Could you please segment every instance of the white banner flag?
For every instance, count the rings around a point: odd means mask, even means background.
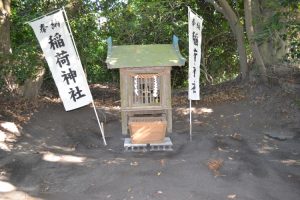
[[[76,52],[73,42],[64,17],[65,12],[61,10],[53,14],[48,15],[29,23],[33,29],[43,51],[45,57],[48,64],[62,100],[66,111],[72,110],[86,105],[92,102],[92,97],[79,57]]]
[[[190,8],[188,8],[189,30],[189,87],[188,98],[191,100],[200,100],[200,83],[199,85],[200,77],[200,72],[201,52],[202,30],[202,25],[203,19],[194,13],[193,12]]]

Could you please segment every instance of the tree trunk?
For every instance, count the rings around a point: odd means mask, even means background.
[[[10,33],[10,18],[11,10],[10,5],[11,1],[9,0],[0,0],[0,67],[3,68],[9,66],[10,64],[9,54],[13,53],[12,52],[11,50]],[[13,94],[13,93],[18,86],[15,82],[15,77],[13,77],[11,73],[8,72],[7,74],[0,74],[1,78],[3,78],[6,84],[7,89]],[[0,69],[3,73],[4,70]]]
[[[245,45],[243,27],[237,16],[231,7],[226,0],[205,0],[208,2],[212,4],[216,10],[222,13],[229,23],[231,29],[236,39],[237,43],[237,48],[239,56],[240,70],[240,75],[243,81],[244,80],[248,77],[248,71],[249,73],[247,62],[247,58]]]
[[[280,35],[286,31],[285,29],[280,30],[280,31],[273,30],[269,33],[273,35],[265,35],[266,29],[267,29],[266,25],[271,18],[275,15],[277,11],[271,8],[270,9],[269,1],[263,0],[253,0],[253,6],[252,4],[253,9],[252,11],[253,19],[254,19],[256,23],[254,25],[254,31],[258,36],[263,35],[264,35],[264,39],[263,37],[262,40],[258,45],[258,47],[265,65],[272,65],[277,63],[281,61],[286,54],[288,50],[286,41],[284,41]],[[271,0],[274,1],[274,2],[279,0]]]
[[[2,55],[6,55],[11,53],[10,32],[10,22],[9,20],[11,12],[10,7],[10,0],[0,0],[0,41],[0,56]]]
[[[0,67],[4,69],[4,66],[9,66],[9,54],[11,54],[10,32],[10,19],[9,21],[11,11],[10,10],[10,0],[0,0]],[[4,75],[5,74],[0,74],[6,83],[6,84],[11,82],[9,81],[13,80],[13,78],[10,74]],[[9,85],[11,84],[7,85],[9,90],[9,92],[11,88],[15,88],[15,84]]]
[[[40,89],[43,82],[44,74],[45,74],[45,70],[44,68],[40,68],[37,73],[35,77],[33,78],[27,79],[24,84],[24,85],[20,87],[19,91],[21,96],[27,99],[36,100],[38,96],[39,92]]]
[[[249,41],[250,45],[253,55],[255,62],[258,67],[259,72],[261,77],[260,77],[263,82],[267,82],[266,72],[266,68],[264,64],[263,60],[259,51],[258,45],[254,39],[254,29],[252,19],[252,1],[250,0],[244,0],[244,4],[245,20],[247,36]]]
[[[13,63],[9,60],[9,56],[12,52],[11,48],[10,31],[10,26],[11,4],[11,0],[0,0],[0,59],[0,67],[6,66],[9,67],[13,67]],[[19,95],[26,98],[31,99],[36,99],[43,80],[43,76],[45,71],[44,69],[40,69],[37,74],[35,78],[31,78],[26,80],[24,85],[22,87],[17,83],[16,78],[10,71],[12,70],[8,69],[5,74],[0,74],[4,76],[3,78],[5,82],[7,90],[10,91],[11,95]]]

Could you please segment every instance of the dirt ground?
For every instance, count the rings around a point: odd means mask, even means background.
[[[203,96],[203,100],[195,103],[193,113],[193,140],[189,142],[189,124],[188,105],[185,94],[179,92],[174,93],[173,120],[173,133],[169,134],[174,146],[174,152],[124,152],[123,144],[124,138],[121,134],[120,116],[117,98],[112,100],[115,105],[102,105],[104,95],[93,91],[97,103],[100,116],[107,121],[104,125],[108,146],[104,147],[92,108],[88,106],[71,112],[65,112],[61,103],[45,103],[39,106],[27,122],[22,124],[22,134],[15,142],[11,142],[8,149],[0,151],[0,199],[10,200],[47,199],[93,200],[98,199],[128,200],[132,199],[143,200],[153,199],[162,200],[224,200],[229,199],[252,200],[291,200],[300,199],[300,111],[299,96],[286,93],[276,86],[269,87],[259,86],[245,86],[241,88],[234,87],[210,88]],[[0,120],[5,121],[5,116],[0,115]],[[107,89],[108,98],[111,91]]]

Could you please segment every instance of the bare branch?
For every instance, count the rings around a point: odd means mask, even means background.
[[[236,14],[228,3],[227,0],[204,0],[207,2],[213,5],[216,10],[222,13],[229,23],[231,29],[236,39],[237,43],[237,47],[239,55],[240,65],[240,72],[243,79],[244,79],[244,81],[248,74],[247,58],[245,46],[244,36],[243,27],[238,18]]]
[[[10,6],[11,4],[11,0],[2,0],[3,6],[3,7],[6,11],[9,16],[11,13],[11,6]]]
[[[213,5],[214,7],[217,11],[222,13],[223,15],[224,13],[224,11],[222,7],[220,6],[219,5],[215,0],[204,0],[207,2]]]
[[[233,22],[233,24],[231,25],[236,26],[238,22],[238,18],[236,13],[235,13],[233,9],[226,0],[218,0],[218,1],[220,5],[224,10],[224,13],[226,13],[226,16],[225,17],[230,21],[228,22]]]

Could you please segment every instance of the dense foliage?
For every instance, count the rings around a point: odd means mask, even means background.
[[[209,81],[221,81],[235,75],[238,71],[238,62],[236,54],[236,48],[233,36],[230,32],[228,24],[221,14],[215,12],[213,7],[204,1],[193,0],[189,1],[180,0],[174,1],[169,0],[165,1],[150,0],[146,1],[129,1],[125,3],[121,1],[117,2],[113,1],[100,1],[98,5],[102,11],[101,15],[108,18],[104,29],[112,37],[115,44],[140,44],[163,43],[170,43],[173,34],[177,35],[180,39],[181,52],[184,57],[188,58],[188,26],[187,7],[190,6],[196,12],[204,18],[204,23],[202,49],[202,72],[201,83],[205,84]],[[187,85],[187,65],[186,67],[173,69],[173,85],[178,87]]]
[[[34,76],[38,69],[44,66],[47,70],[47,65],[42,56],[41,50],[30,26],[24,23],[55,9],[65,6],[83,65],[90,83],[113,82],[118,82],[118,70],[108,70],[105,63],[107,47],[106,40],[110,35],[113,39],[113,43],[118,45],[127,44],[171,43],[173,33],[180,38],[180,47],[184,57],[188,57],[187,5],[204,18],[203,40],[202,47],[202,63],[201,84],[217,83],[234,77],[239,73],[236,45],[234,37],[225,18],[220,13],[216,12],[213,6],[204,0],[193,0],[189,1],[181,0],[166,0],[162,1],[152,0],[69,0],[12,0],[11,7],[12,11],[11,18],[11,33],[12,53],[1,65],[0,72],[2,76],[10,72],[17,78],[17,82],[21,84],[27,79]],[[289,41],[290,51],[286,58],[290,61],[300,57],[299,42],[299,27],[297,23],[300,8],[298,1],[290,0],[279,0],[267,5],[272,9],[276,11],[262,27],[261,31],[257,36],[257,41],[268,40],[273,37],[274,30],[285,30],[283,38]],[[173,69],[173,86],[184,88],[187,84],[187,66]],[[243,10],[242,1],[228,1],[243,22]],[[49,84],[53,82],[48,69],[44,79],[44,84]],[[5,83],[0,80],[0,87]],[[289,19],[283,23],[282,19]],[[289,27],[281,27],[286,24]]]

